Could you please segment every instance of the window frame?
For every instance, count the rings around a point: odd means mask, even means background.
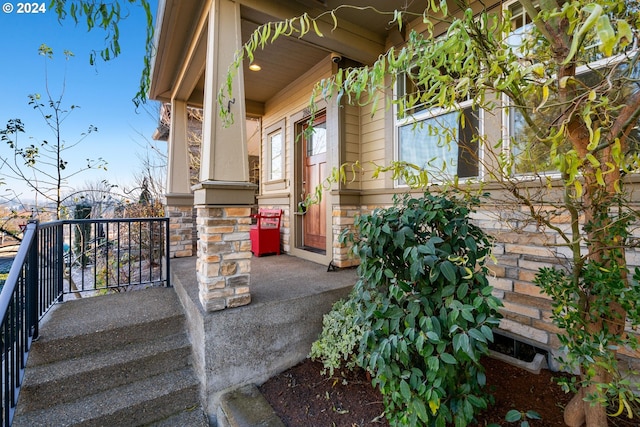
[[[284,182],[286,178],[285,157],[286,159],[286,132],[285,119],[283,119],[265,129],[265,170],[266,174],[265,179],[265,183],[275,183]],[[281,173],[279,177],[273,179],[274,165],[272,137],[277,134],[281,135],[280,150],[280,157],[279,164]]]
[[[438,118],[451,113],[457,113],[457,117],[458,129],[460,125],[460,115],[467,109],[473,106],[473,102],[470,98],[458,103],[454,107],[450,108],[434,107],[430,108],[426,107],[422,104],[415,105],[412,112],[407,112],[404,117],[399,117],[398,105],[394,103],[393,108],[394,144],[394,156],[397,161],[408,161],[405,159],[401,158],[401,142],[400,138],[401,128],[408,125],[413,125],[420,126],[420,122]],[[478,172],[476,176],[464,177],[458,177],[459,182],[474,181],[472,180],[482,181],[484,177],[484,170],[483,166],[484,154],[484,145],[479,140],[477,143],[477,153],[478,159],[475,166]],[[456,163],[456,174],[450,175],[443,171],[435,168],[431,170],[426,168],[430,183],[437,184],[444,182],[439,176],[445,176],[452,179],[456,176],[459,165]],[[394,99],[398,99],[402,96],[406,95],[406,84],[399,80],[405,76],[403,72],[396,80],[393,86]],[[478,107],[476,110],[478,125],[474,132],[481,136],[484,132],[484,110]],[[396,188],[409,186],[400,179],[396,179],[394,184]],[[400,93],[401,85],[405,89],[405,93]],[[456,143],[459,151],[460,143],[459,139]],[[428,160],[427,165],[435,159]],[[465,126],[470,126],[469,122]]]

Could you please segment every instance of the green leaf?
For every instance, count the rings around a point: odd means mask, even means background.
[[[413,399],[412,404],[415,410],[417,415],[420,419],[426,423],[430,420],[429,419],[424,403],[421,400],[417,399]]]
[[[484,372],[480,371],[477,374],[477,381],[479,386],[484,387],[486,384],[486,375]]]
[[[439,360],[438,358],[434,356],[430,356],[427,360],[427,365],[430,371],[437,372],[439,369]]]
[[[481,342],[486,343],[487,343],[487,340],[484,334],[474,328],[468,330],[468,334],[474,339]]]
[[[410,388],[408,384],[405,380],[401,380],[400,385],[400,392],[403,398],[408,401],[411,400],[411,393],[412,395]]]
[[[578,31],[573,35],[572,42],[569,53],[561,65],[566,65],[573,59],[587,34],[596,24],[603,11],[602,6],[592,3],[583,9],[587,11],[591,10],[591,12]]]
[[[455,266],[448,260],[444,260],[440,265],[440,270],[445,277],[450,283],[455,284],[456,282]]]
[[[487,403],[486,400],[474,395],[468,395],[468,400],[474,407],[479,408],[485,409],[487,407]]]
[[[522,416],[521,412],[517,410],[513,409],[508,411],[505,417],[505,421],[510,422],[515,422],[521,420]]]
[[[453,337],[453,344],[454,350],[458,351],[462,351],[466,353],[470,353],[471,349],[470,350],[470,345],[469,336],[465,333],[460,333],[462,334],[458,334]]]
[[[466,297],[468,293],[469,287],[468,283],[464,282],[458,287],[458,288],[456,292],[457,297],[461,300],[465,298]]]
[[[540,420],[542,418],[539,413],[535,412],[537,411],[530,410],[526,412],[526,417],[530,419]]]
[[[451,285],[446,286],[442,289],[441,294],[442,297],[445,298],[450,296],[453,295],[456,290],[456,289],[455,285],[451,284]]]
[[[440,356],[440,357],[444,363],[448,364],[453,365],[457,364],[457,359],[456,361],[455,357],[448,353],[442,353]]]
[[[463,318],[468,321],[474,323],[475,321],[474,317],[470,309],[462,309],[461,312]]]
[[[426,335],[429,340],[436,341],[436,342],[440,340],[440,339],[439,335],[436,332],[432,331],[428,331],[426,334]]]
[[[598,19],[596,27],[598,36],[601,42],[599,46],[600,51],[604,53],[607,56],[611,56],[614,48],[616,44],[617,40],[615,33],[608,16],[606,14],[602,14]]]

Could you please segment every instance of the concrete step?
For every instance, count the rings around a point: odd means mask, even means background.
[[[18,411],[25,412],[40,409],[72,401],[88,395],[93,394],[162,373],[188,367],[191,355],[191,350],[187,335],[183,333],[162,337],[144,342],[136,342],[118,349],[109,350],[107,349],[78,358],[60,361],[45,365],[30,366],[25,372],[25,386],[21,391]]]
[[[34,366],[81,357],[89,354],[102,352],[106,349],[112,349],[139,342],[143,342],[150,337],[158,337],[176,334],[185,331],[183,310],[173,288],[153,288],[140,291],[119,293],[65,302],[57,305],[48,313],[40,327],[40,338],[34,343],[29,359],[29,366]]]
[[[40,329],[40,339],[32,347],[13,425],[18,427],[59,426],[191,426],[207,426],[206,416],[200,404],[200,383],[193,372],[191,348],[185,325],[185,316],[174,289],[154,288],[145,290],[71,301],[55,306]]]
[[[193,402],[198,402],[199,384],[190,367],[185,369],[168,372],[85,397],[78,400],[44,409],[33,411],[16,416],[13,423],[13,427],[49,427],[58,426],[97,427],[102,426],[119,427],[143,426],[165,419],[195,406]]]
[[[283,422],[278,418],[273,409],[266,400],[255,385],[250,384],[223,393],[220,399],[220,405],[218,409],[217,418],[218,427],[284,427]]]
[[[203,410],[199,405],[198,407],[189,408],[179,413],[164,419],[147,425],[146,427],[209,427],[209,422]]]

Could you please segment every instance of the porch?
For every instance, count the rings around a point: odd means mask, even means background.
[[[226,390],[247,384],[258,384],[304,359],[321,329],[322,317],[336,300],[346,295],[357,279],[354,268],[329,272],[325,266],[285,255],[252,258],[251,304],[242,307],[206,313],[199,301],[194,257],[171,259],[172,289],[154,288],[70,301],[58,304],[46,315],[40,327],[40,339],[32,347],[15,425],[45,425],[73,425],[82,421],[88,425],[135,425],[183,422],[181,416],[194,416],[192,405],[200,402],[212,425],[216,425],[221,394]],[[182,402],[187,393],[182,389],[165,398],[148,396],[149,407],[138,401],[138,393],[134,392],[137,383],[151,383],[162,376],[168,376],[169,384],[160,383],[151,388],[170,390],[172,383],[182,383],[196,399],[195,403]],[[174,363],[164,362],[165,366],[156,368],[155,361],[163,350],[156,350],[159,341],[171,341],[175,347],[168,352]],[[150,361],[122,361],[120,342],[130,346],[135,343],[135,352],[145,354]],[[176,400],[186,409],[165,413]],[[186,346],[175,344],[176,337],[183,334],[187,337]],[[164,414],[160,419],[138,419],[153,413]],[[38,408],[34,414],[23,413],[22,406]],[[85,356],[81,347],[95,347]],[[91,344],[71,348],[70,342]],[[129,409],[124,402],[132,402],[138,406]],[[69,396],[77,389],[83,391],[73,398]],[[63,361],[55,352],[63,352]],[[102,410],[109,413],[102,419]],[[90,362],[91,357],[101,362]],[[62,373],[63,366],[70,372]],[[105,366],[105,360],[114,365]],[[192,376],[197,387],[189,380]]]
[[[173,259],[171,263],[173,285],[186,315],[186,323],[192,346],[193,365],[197,376],[200,380],[203,405],[210,419],[216,417],[220,404],[220,397],[225,390],[247,384],[260,384],[272,376],[296,364],[308,355],[312,343],[321,331],[323,314],[329,312],[334,302],[348,294],[358,278],[355,269],[328,271],[327,266],[287,255],[256,257],[251,258],[251,303],[245,306],[213,312],[206,312],[199,300],[195,267],[196,257]]]

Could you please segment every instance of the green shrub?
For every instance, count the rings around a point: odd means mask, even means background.
[[[344,367],[352,370],[356,365],[356,352],[363,334],[363,326],[356,322],[357,307],[354,299],[351,296],[348,300],[341,299],[334,304],[331,311],[323,317],[323,329],[321,334],[318,339],[312,345],[309,357],[312,359],[322,361],[324,368],[323,373],[324,375],[328,369],[330,377],[334,375],[334,370]]]
[[[359,309],[358,324],[367,325],[358,352],[358,363],[373,373],[373,382],[383,394],[388,419],[392,425],[464,426],[473,421],[476,412],[487,407],[490,397],[483,392],[486,378],[478,359],[488,352],[488,342],[493,340],[492,328],[498,324],[499,300],[492,295],[492,287],[488,284],[484,262],[490,254],[491,244],[486,235],[470,221],[469,216],[478,199],[466,200],[425,193],[424,197],[414,199],[408,195],[396,198],[392,208],[375,210],[372,214],[357,218],[355,224],[359,237],[354,241],[355,249],[361,260],[359,279],[354,290],[354,303]]]

